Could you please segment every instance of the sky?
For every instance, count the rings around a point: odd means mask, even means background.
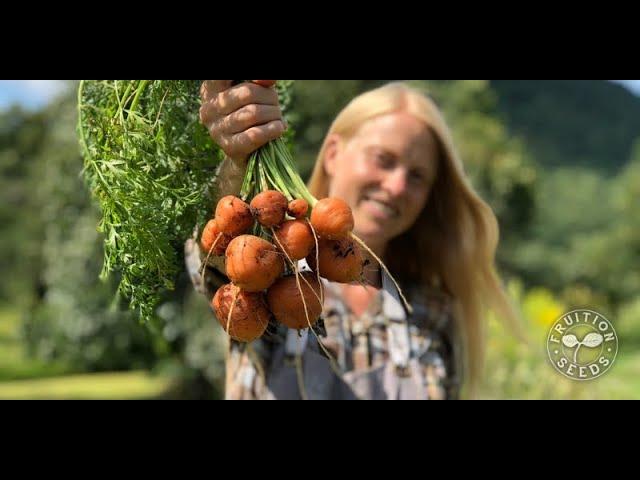
[[[65,82],[61,80],[0,80],[0,109],[6,108],[14,103],[19,103],[24,107],[30,109],[35,109],[43,107],[65,89]]]
[[[612,80],[615,82],[621,83],[627,87],[632,91],[638,95],[640,95],[640,80]]]
[[[59,94],[66,87],[64,81],[60,80],[0,80],[0,109],[4,109],[14,103],[20,103],[24,108],[31,109],[37,109],[43,107]],[[621,83],[640,96],[640,80],[612,80],[615,82]]]

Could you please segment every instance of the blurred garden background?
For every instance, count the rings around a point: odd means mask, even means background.
[[[622,84],[601,80],[439,80],[411,82],[427,89],[443,109],[474,184],[497,212],[503,233],[498,265],[512,296],[521,309],[530,344],[519,343],[493,319],[490,323],[488,361],[482,399],[640,399],[640,210],[636,207],[640,202],[640,98]],[[97,229],[99,214],[81,177],[82,164],[76,133],[76,82],[0,81],[0,270],[0,399],[216,399],[222,396],[223,365],[222,334],[203,297],[196,296],[185,273],[178,281],[176,290],[167,294],[156,314],[160,321],[145,327],[115,294],[115,280],[105,283],[98,279],[102,266],[102,239]],[[605,315],[615,325],[621,346],[614,366],[603,378],[579,384],[560,377],[546,358],[546,336],[549,325],[559,316],[575,308],[589,308]],[[383,80],[303,81],[293,84],[292,123],[296,133],[296,157],[302,173],[308,174],[331,120],[356,94],[387,82]],[[56,91],[53,99],[44,88],[53,85]],[[28,93],[19,98],[12,89]]]

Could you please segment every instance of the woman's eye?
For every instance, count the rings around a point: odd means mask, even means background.
[[[422,185],[426,183],[426,177],[423,173],[419,172],[413,172],[411,173],[410,174],[410,181],[416,184]]]
[[[375,154],[375,160],[377,165],[383,168],[388,168],[393,166],[394,165],[394,161],[392,157],[390,155],[382,153],[377,153],[379,154]]]

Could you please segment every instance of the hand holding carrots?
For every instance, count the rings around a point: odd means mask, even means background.
[[[229,158],[238,164],[244,166],[250,154],[269,142],[281,136],[286,128],[283,119],[277,93],[274,87],[276,80],[257,80],[233,86],[231,80],[206,80],[201,87],[202,106],[200,110],[200,120],[208,129],[212,138],[222,149]]]
[[[218,201],[200,239],[204,273],[206,264],[216,265],[216,258],[224,256],[225,270],[231,283],[220,288],[211,302],[216,317],[230,337],[239,342],[250,342],[264,335],[271,320],[296,330],[313,329],[323,310],[323,291],[321,278],[340,283],[364,282],[364,269],[367,263],[362,251],[367,251],[390,276],[383,263],[353,232],[355,226],[352,210],[345,201],[335,198],[315,199],[296,170],[290,150],[282,136],[285,129],[274,80],[253,81],[234,86],[231,80],[204,81],[201,88],[202,104],[200,118],[227,156],[243,167],[243,176],[239,196],[227,195]],[[311,268],[310,272],[300,272],[302,260]],[[410,313],[411,309],[396,282],[396,287]]]

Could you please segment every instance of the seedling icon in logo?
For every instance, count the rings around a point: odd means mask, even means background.
[[[562,341],[565,346],[570,349],[577,347],[575,351],[574,358],[574,363],[577,363],[577,359],[580,347],[595,348],[599,347],[604,341],[604,337],[597,333],[591,333],[587,334],[581,343],[575,335],[567,335],[563,337]]]

